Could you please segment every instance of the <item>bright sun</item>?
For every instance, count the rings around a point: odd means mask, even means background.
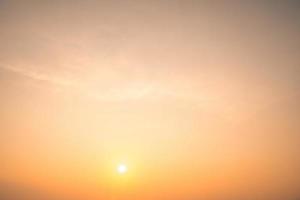
[[[123,174],[127,172],[128,169],[126,165],[124,164],[119,164],[117,168],[117,170],[119,174]]]

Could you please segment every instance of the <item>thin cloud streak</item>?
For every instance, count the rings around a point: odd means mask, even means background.
[[[45,73],[42,73],[32,70],[25,69],[20,67],[16,67],[11,65],[5,65],[1,64],[0,69],[15,73],[36,81],[42,81],[54,85],[60,89],[67,89],[68,91],[72,88],[72,91],[100,101],[110,101],[114,102],[125,101],[130,101],[146,99],[169,98],[182,99],[186,100],[188,99],[192,102],[204,100],[203,98],[200,98],[194,94],[190,94],[180,91],[168,88],[165,86],[153,82],[140,84],[141,83],[129,84],[125,86],[109,89],[105,91],[98,91],[95,89],[89,89],[88,87],[84,86],[85,84],[76,80],[76,81],[69,79],[63,77],[50,75]]]

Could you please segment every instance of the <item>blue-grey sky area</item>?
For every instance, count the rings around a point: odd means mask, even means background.
[[[300,1],[255,1],[129,0],[94,1],[62,0],[29,1],[0,0],[0,160],[0,199],[12,199],[21,200],[37,198],[41,195],[51,199],[61,198],[104,199],[156,199],[160,200],[199,199],[223,200],[228,199],[289,200],[300,198],[300,104]],[[122,177],[114,172],[118,162],[128,165],[128,173]]]

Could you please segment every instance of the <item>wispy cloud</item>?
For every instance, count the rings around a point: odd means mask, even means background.
[[[48,74],[45,74],[19,67],[17,67],[10,65],[0,65],[0,67],[1,69],[9,71],[26,77],[37,81],[43,81],[60,86],[72,86],[74,83],[70,80],[56,76],[52,76]]]
[[[1,64],[0,67],[3,70],[9,71],[36,81],[43,81],[60,88],[61,89],[67,89],[77,93],[79,93],[88,97],[103,101],[122,101],[139,100],[147,98],[153,99],[158,98],[166,97],[179,98],[190,97],[190,95],[184,94],[182,92],[176,91],[165,86],[154,82],[136,83],[133,84],[131,83],[104,90],[99,90],[95,87],[91,87],[84,82],[77,80],[64,77],[56,75],[51,75],[46,73],[42,73],[31,69],[27,69],[23,67],[18,67],[10,65],[5,65]]]

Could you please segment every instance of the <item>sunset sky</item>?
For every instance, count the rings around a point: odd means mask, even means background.
[[[28,1],[0,0],[0,200],[12,200],[165,200],[294,200],[300,197],[300,1],[257,1],[137,0],[81,0],[62,0]]]

